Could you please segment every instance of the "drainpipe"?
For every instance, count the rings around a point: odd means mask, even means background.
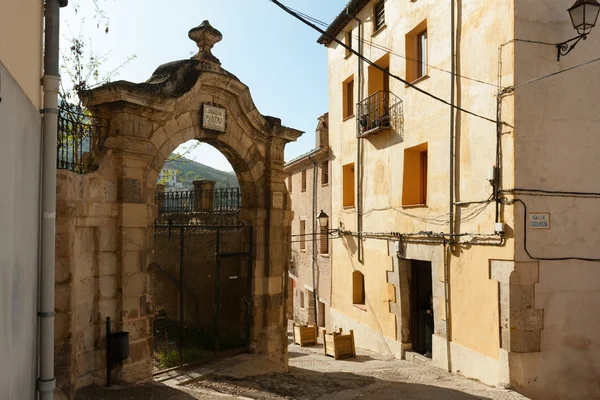
[[[448,373],[452,371],[451,356],[450,333],[450,316],[449,293],[449,280],[448,280],[451,256],[454,239],[454,168],[455,144],[454,140],[455,122],[455,64],[455,4],[454,0],[450,0],[451,4],[451,88],[450,101],[451,105],[450,112],[449,156],[449,237],[448,250],[444,252],[444,280],[445,314],[446,318],[445,322],[446,332],[447,362]],[[443,249],[446,250],[446,245]]]
[[[44,74],[42,81],[44,96],[44,107],[41,111],[43,116],[42,155],[41,232],[40,281],[39,304],[39,376],[37,384],[40,400],[52,400],[56,381],[54,374],[54,335],[55,239],[56,207],[56,146],[58,122],[59,62],[59,41],[60,7],[67,6],[68,0],[46,0],[44,12],[45,31],[44,46]]]
[[[312,270],[313,298],[314,321],[315,331],[318,326],[317,303],[318,293],[317,294],[316,273],[316,229],[317,191],[317,165],[311,154],[309,154],[308,159],[312,162],[313,166],[313,177],[312,200]]]
[[[358,115],[356,115],[357,121],[356,125],[357,133],[357,152],[356,156],[357,188],[357,198],[356,211],[358,239],[358,259],[360,263],[363,263],[362,228],[362,159],[361,155],[362,151],[362,140],[359,136],[360,133],[358,119]],[[346,13],[348,16],[358,22],[358,52],[362,57],[363,51],[363,22],[355,16],[351,15],[347,7]],[[357,64],[358,72],[358,82],[357,86],[358,94],[357,98],[359,104],[362,102],[363,98],[362,78],[363,62],[361,57],[358,57]]]

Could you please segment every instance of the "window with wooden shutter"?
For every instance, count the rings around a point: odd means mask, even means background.
[[[382,28],[385,24],[385,0],[381,0],[375,4],[374,9],[374,14],[375,28],[374,30],[376,31]]]
[[[324,227],[320,227],[319,246],[320,254],[324,255],[329,254],[329,248],[328,244],[329,244],[327,232],[328,225]]]
[[[328,161],[324,161],[322,162],[321,171],[321,184],[323,185],[327,185],[329,182],[329,173],[328,169],[329,167],[329,163]]]
[[[354,116],[355,103],[354,100],[354,80],[355,79],[351,78],[345,82],[343,86],[344,105],[343,116],[344,119]]]

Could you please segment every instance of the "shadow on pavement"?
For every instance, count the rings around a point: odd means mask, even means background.
[[[182,391],[165,385],[157,384],[149,384],[123,388],[110,388],[100,387],[92,385],[78,390],[74,400],[152,400],[195,400],[196,398]]]
[[[217,389],[223,393],[236,394],[255,399],[292,399],[305,400],[338,398],[359,398],[383,400],[409,399],[430,400],[489,400],[488,397],[476,396],[448,388],[388,380],[345,372],[321,372],[291,367],[289,373],[258,376],[253,377],[232,379],[224,376],[209,376],[185,386],[190,391],[196,389]],[[225,389],[230,385],[230,390]]]

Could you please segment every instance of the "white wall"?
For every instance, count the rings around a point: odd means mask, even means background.
[[[0,76],[2,83],[0,91],[0,138],[2,142],[0,149],[0,167],[3,185],[0,199],[0,284],[0,399],[5,400],[35,399],[37,367],[37,318],[38,260],[38,217],[41,120],[39,112],[0,61]]]

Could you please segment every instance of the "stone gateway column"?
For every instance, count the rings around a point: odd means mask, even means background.
[[[286,252],[292,215],[290,200],[284,182],[284,146],[297,139],[303,132],[282,126],[280,119],[261,115],[255,107],[248,88],[233,75],[224,69],[211,52],[212,47],[223,38],[221,34],[206,21],[188,33],[198,46],[200,52],[190,59],[172,62],[159,67],[148,81],[139,84],[123,81],[109,83],[85,93],[88,107],[94,114],[109,119],[110,129],[102,150],[94,156],[98,164],[96,171],[77,179],[77,189],[86,197],[64,196],[62,209],[67,210],[59,216],[59,226],[84,226],[95,246],[73,247],[68,254],[57,253],[67,270],[90,268],[97,280],[72,277],[70,303],[77,307],[79,292],[89,304],[95,326],[87,358],[60,356],[62,372],[70,392],[92,382],[102,384],[105,378],[105,361],[103,321],[108,316],[112,317],[114,330],[129,331],[131,356],[115,372],[113,380],[130,384],[152,380],[153,352],[153,275],[154,263],[153,232],[157,209],[155,198],[157,179],[165,161],[176,147],[192,139],[200,140],[219,149],[233,166],[240,185],[242,200],[239,219],[252,229],[252,249],[250,352],[265,355],[285,368],[287,364],[287,345],[284,294],[287,273]],[[195,209],[212,210],[213,200],[202,197],[195,204]],[[215,183],[195,182],[195,188],[205,191]],[[56,337],[69,337],[77,328],[76,320],[65,334]],[[64,353],[64,346],[57,342],[56,350]],[[96,289],[88,289],[88,282],[95,282]],[[69,187],[62,187],[63,193],[70,193]]]

